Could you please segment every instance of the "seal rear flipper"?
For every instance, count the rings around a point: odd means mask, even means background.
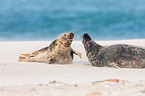
[[[19,57],[19,61],[26,61],[27,59],[30,55],[31,54],[22,54],[18,55]]]
[[[30,54],[22,54],[18,55],[19,57],[22,56],[22,57],[25,56],[30,56]]]
[[[31,54],[20,54],[18,55],[19,57],[19,61],[26,61],[24,62],[33,61],[29,59],[32,57],[35,57]]]

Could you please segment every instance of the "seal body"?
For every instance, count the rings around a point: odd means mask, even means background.
[[[86,54],[90,63],[94,66],[101,67],[108,67],[125,68],[145,68],[145,49],[141,47],[131,45],[121,44],[117,44],[109,46],[102,46],[98,44],[93,40],[91,38],[86,32],[83,36],[83,42],[86,52]]]
[[[54,63],[62,64],[71,63],[73,59],[73,54],[79,55],[81,58],[81,53],[75,51],[71,48],[71,44],[73,40],[74,35],[71,31],[70,33],[66,33],[62,35],[57,39],[52,42],[49,46],[33,52],[34,53],[28,54],[20,54],[19,57],[19,61],[32,62],[42,62],[50,64],[56,64]]]

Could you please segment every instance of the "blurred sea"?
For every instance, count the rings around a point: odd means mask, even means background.
[[[95,40],[111,40],[134,39],[145,39],[145,0],[0,0],[0,41],[48,41],[53,40],[60,36],[62,34],[68,32],[74,32],[75,36],[74,40],[82,40],[82,37],[83,33],[89,33],[91,37]]]

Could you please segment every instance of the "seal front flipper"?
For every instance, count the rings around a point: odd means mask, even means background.
[[[81,53],[76,51],[72,49],[72,52],[77,55],[78,55],[81,59],[82,55]]]

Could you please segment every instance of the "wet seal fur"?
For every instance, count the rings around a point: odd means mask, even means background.
[[[34,53],[28,54],[20,54],[19,57],[19,61],[30,62],[42,62],[50,64],[62,64],[71,63],[73,59],[73,54],[75,54],[81,57],[81,53],[75,51],[71,48],[71,44],[73,40],[74,35],[71,31],[70,33],[66,33],[62,35],[57,39],[52,42],[49,46],[33,52]]]
[[[86,54],[90,63],[94,66],[99,67],[107,67],[124,68],[145,68],[145,49],[137,46],[122,44],[117,44],[109,46],[102,46],[98,44],[93,40],[91,38],[86,32],[83,36],[83,41],[82,41],[84,45],[86,52]]]

